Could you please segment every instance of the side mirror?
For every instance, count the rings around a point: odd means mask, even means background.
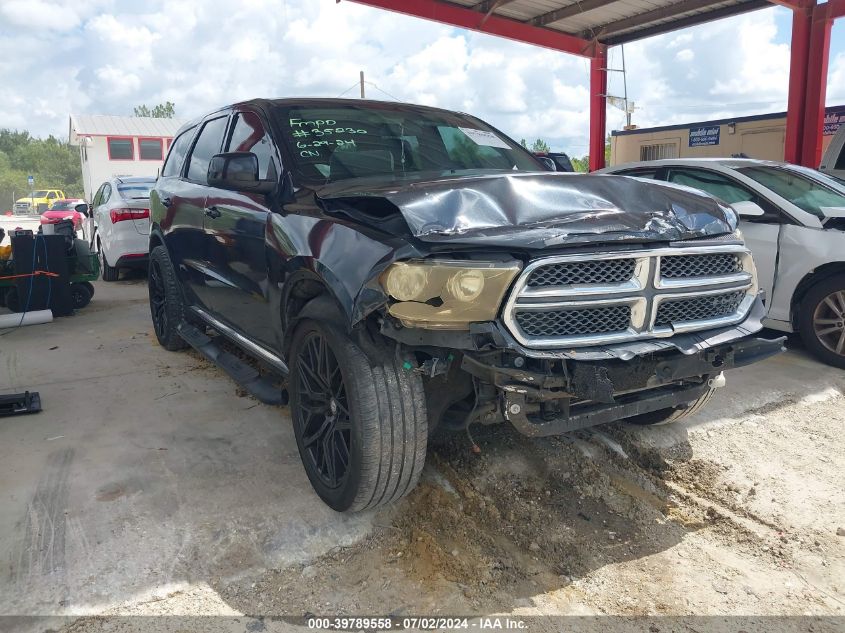
[[[271,181],[263,181],[259,179],[259,165],[257,156],[250,152],[230,152],[215,155],[210,159],[207,176],[207,182],[209,186],[228,190],[261,193],[270,193],[277,184]]]
[[[544,165],[545,165],[548,171],[557,171],[557,167],[553,159],[546,157],[541,156],[535,158],[539,161]]]
[[[760,217],[765,215],[764,209],[757,204],[751,201],[741,201],[739,202],[731,203],[731,207],[735,210],[740,217]]]
[[[89,217],[89,205],[85,203],[80,203],[75,206],[75,211],[85,216],[85,217]]]

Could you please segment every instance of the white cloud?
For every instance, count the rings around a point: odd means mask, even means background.
[[[368,96],[430,104],[474,113],[517,139],[546,138],[555,147],[579,155],[586,153],[588,128],[588,65],[585,59],[551,51],[335,0],[251,0],[234,3],[217,0],[148,0],[142,4],[123,0],[0,0],[0,83],[5,89],[0,104],[0,127],[26,128],[38,135],[66,135],[69,112],[131,114],[134,105],[174,101],[179,116],[192,117],[224,104],[258,96],[357,96],[358,70],[366,72]],[[643,126],[769,111],[785,107],[788,66],[788,33],[778,33],[775,8],[626,45],[629,97],[638,103],[634,121]],[[845,50],[832,57],[829,94],[845,98]],[[621,74],[609,74],[609,93],[622,95]],[[608,121],[611,127],[622,125],[624,114],[611,108]],[[610,67],[622,66],[618,48],[611,50]],[[40,29],[24,28],[36,20]]]

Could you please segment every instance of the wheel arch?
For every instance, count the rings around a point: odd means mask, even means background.
[[[344,330],[349,332],[351,315],[351,303],[342,301],[333,290],[330,283],[311,270],[302,270],[294,273],[285,285],[280,300],[280,315],[284,334],[282,344],[284,355],[289,352],[293,333],[298,322],[306,318],[330,322]]]
[[[801,303],[811,288],[820,283],[832,277],[840,274],[845,275],[845,261],[837,261],[835,262],[830,262],[816,268],[803,277],[797,285],[792,297],[790,314],[793,327],[797,329],[798,325],[797,321],[801,308]]]

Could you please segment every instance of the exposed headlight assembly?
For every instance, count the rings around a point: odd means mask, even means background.
[[[401,321],[405,326],[429,329],[467,329],[471,322],[489,321],[495,319],[504,296],[511,283],[521,270],[521,265],[518,261],[497,262],[453,261],[441,260],[414,260],[394,263],[381,275],[380,282],[387,292],[396,302],[389,305],[389,313]]]

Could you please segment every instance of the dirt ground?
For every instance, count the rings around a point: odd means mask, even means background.
[[[613,424],[559,438],[529,439],[506,426],[473,429],[473,436],[453,435],[433,442],[421,484],[408,498],[390,508],[360,518],[359,536],[287,565],[259,559],[245,546],[245,563],[233,548],[212,574],[198,575],[204,549],[195,549],[180,582],[165,586],[150,581],[148,590],[80,614],[107,616],[58,623],[73,631],[103,630],[115,615],[251,615],[255,616],[348,615],[445,615],[464,614],[672,616],[838,616],[845,616],[845,438],[845,372],[820,366],[799,350],[728,375],[729,384],[704,413],[684,424],[650,428]],[[246,398],[214,368],[188,352],[165,357],[173,367],[189,366],[192,380],[214,380],[220,410],[239,402],[257,416],[269,409]],[[320,505],[300,476],[281,472],[282,484],[300,488],[288,511],[296,514]],[[256,421],[247,451],[259,451],[262,444],[283,441],[270,416],[265,426]],[[240,508],[237,495],[219,503],[218,512],[261,512],[254,504]],[[157,349],[136,345],[125,353],[160,357]],[[195,500],[200,508],[210,503],[210,491],[203,487]],[[289,450],[282,458],[298,473],[297,457]],[[251,539],[248,523],[239,523],[244,539]],[[222,418],[215,433],[237,422]],[[203,433],[199,426],[190,426],[192,436]],[[318,519],[335,527],[331,515]],[[294,544],[298,535],[292,532],[285,543]],[[550,620],[545,629],[560,628]],[[281,505],[274,516],[285,516]]]

